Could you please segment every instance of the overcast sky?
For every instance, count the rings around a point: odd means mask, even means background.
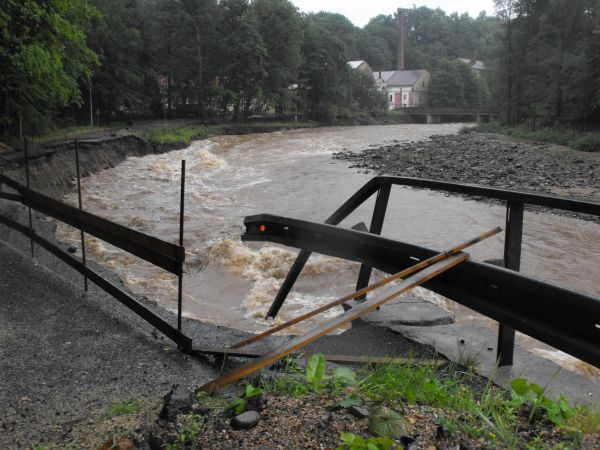
[[[368,23],[369,19],[381,14],[391,14],[399,8],[412,8],[414,4],[418,7],[422,6],[426,6],[434,9],[438,7],[444,10],[448,14],[455,12],[463,13],[468,12],[471,17],[477,17],[482,10],[486,11],[487,15],[495,15],[494,0],[290,0],[297,6],[301,12],[315,12],[324,11],[340,13],[345,16],[357,26],[362,27]]]

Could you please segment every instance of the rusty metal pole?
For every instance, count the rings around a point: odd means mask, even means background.
[[[511,270],[520,271],[520,265],[524,209],[524,204],[521,202],[508,201],[507,206],[504,253],[504,267]],[[500,323],[499,325],[497,349],[497,359],[500,366],[507,366],[513,364],[515,330],[507,325]]]
[[[180,201],[180,218],[179,241],[179,245],[183,248],[184,232],[184,210],[185,202],[184,204],[185,188],[185,179],[186,161],[182,159],[181,164],[181,178]],[[181,269],[178,275],[178,331],[182,331],[182,286],[183,270]]]
[[[79,144],[78,140],[75,140],[75,148],[76,170],[77,180],[78,202],[78,206],[81,211],[82,209],[81,178],[80,173],[79,150]],[[84,231],[80,229],[81,237],[81,242],[82,262],[85,267],[86,265],[86,252]],[[84,275],[84,289],[86,293],[88,290],[88,279],[86,275]]]
[[[30,175],[29,170],[28,147],[28,142],[26,137],[23,137],[24,147],[24,154],[26,177],[26,185],[27,189],[30,189]],[[28,208],[28,214],[29,230],[33,233],[32,218],[32,211],[30,205]],[[34,244],[33,239],[30,238],[30,245],[31,257],[34,258]]]

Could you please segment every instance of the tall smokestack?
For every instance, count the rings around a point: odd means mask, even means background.
[[[397,70],[404,70],[404,14],[400,8],[398,10],[398,28],[399,36],[398,43],[397,66]]]

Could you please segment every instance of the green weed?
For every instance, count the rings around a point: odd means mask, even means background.
[[[388,450],[392,448],[393,442],[391,439],[379,437],[363,438],[353,433],[342,433],[340,438],[343,443],[339,448],[338,446],[336,450]]]
[[[591,152],[600,152],[600,133],[585,133],[574,129],[562,128],[542,128],[534,131],[522,126],[516,127],[508,127],[500,125],[498,122],[491,122],[487,124],[482,124],[472,128],[470,131],[486,132],[502,134],[518,138],[551,143],[567,146],[580,151]],[[462,134],[467,133],[466,129]]]
[[[148,131],[142,134],[143,138],[152,143],[163,144],[172,144],[189,145],[192,140],[205,138],[207,134],[205,127],[201,126],[186,126],[188,127],[170,128]]]
[[[139,403],[135,402],[130,402],[125,401],[117,403],[113,403],[109,408],[107,413],[108,417],[113,417],[131,414],[136,414],[141,410]]]

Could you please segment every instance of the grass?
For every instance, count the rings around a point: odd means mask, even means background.
[[[192,140],[201,139],[207,137],[208,133],[204,126],[184,126],[186,127],[166,128],[144,132],[141,136],[150,143],[162,144],[181,145],[188,146]]]
[[[88,126],[75,126],[51,130],[50,130],[39,136],[35,138],[36,141],[41,142],[51,141],[59,139],[64,139],[70,136],[95,131],[102,130],[105,128],[101,127],[86,125]]]
[[[346,367],[338,367],[332,371],[326,370],[326,363],[322,355],[313,355],[308,360],[305,368],[301,370],[292,362],[288,361],[285,368],[292,372],[287,376],[263,377],[259,387],[247,385],[238,402],[229,400],[229,407],[245,405],[245,399],[268,391],[297,396],[308,395],[330,396],[334,401],[331,409],[340,409],[363,404],[372,410],[371,424],[375,419],[375,410],[419,410],[425,414],[433,409],[438,412],[434,423],[446,433],[459,433],[487,446],[511,449],[523,448],[532,449],[550,448],[545,440],[549,431],[565,443],[563,449],[576,447],[585,433],[597,433],[600,429],[600,406],[573,408],[562,395],[556,400],[545,397],[545,388],[521,378],[513,380],[510,392],[495,386],[491,380],[485,380],[464,367],[454,363],[443,368],[411,362],[383,364],[363,367],[355,371]],[[389,448],[386,442],[344,433],[341,437],[341,449]],[[226,401],[201,395],[198,401],[206,406],[226,405]]]
[[[110,418],[125,415],[133,414],[137,414],[141,409],[139,403],[133,402],[124,401],[122,402],[114,403],[110,405],[107,412],[107,416]]]
[[[544,128],[533,131],[525,127],[508,127],[500,125],[498,122],[491,122],[487,124],[482,124],[471,129],[471,131],[499,133],[517,138],[545,142],[553,143],[570,147],[576,150],[588,152],[600,152],[600,133],[596,132],[591,132],[585,133],[577,130],[566,128]],[[467,129],[462,132],[469,132]]]
[[[247,132],[252,132],[269,131],[313,127],[317,124],[313,122],[273,121],[268,121],[264,122],[252,122],[236,124],[222,124],[198,126],[169,127],[143,132],[141,137],[151,143],[160,144],[188,146],[192,141],[206,138],[212,136],[223,134],[229,130],[234,130],[238,129]]]

